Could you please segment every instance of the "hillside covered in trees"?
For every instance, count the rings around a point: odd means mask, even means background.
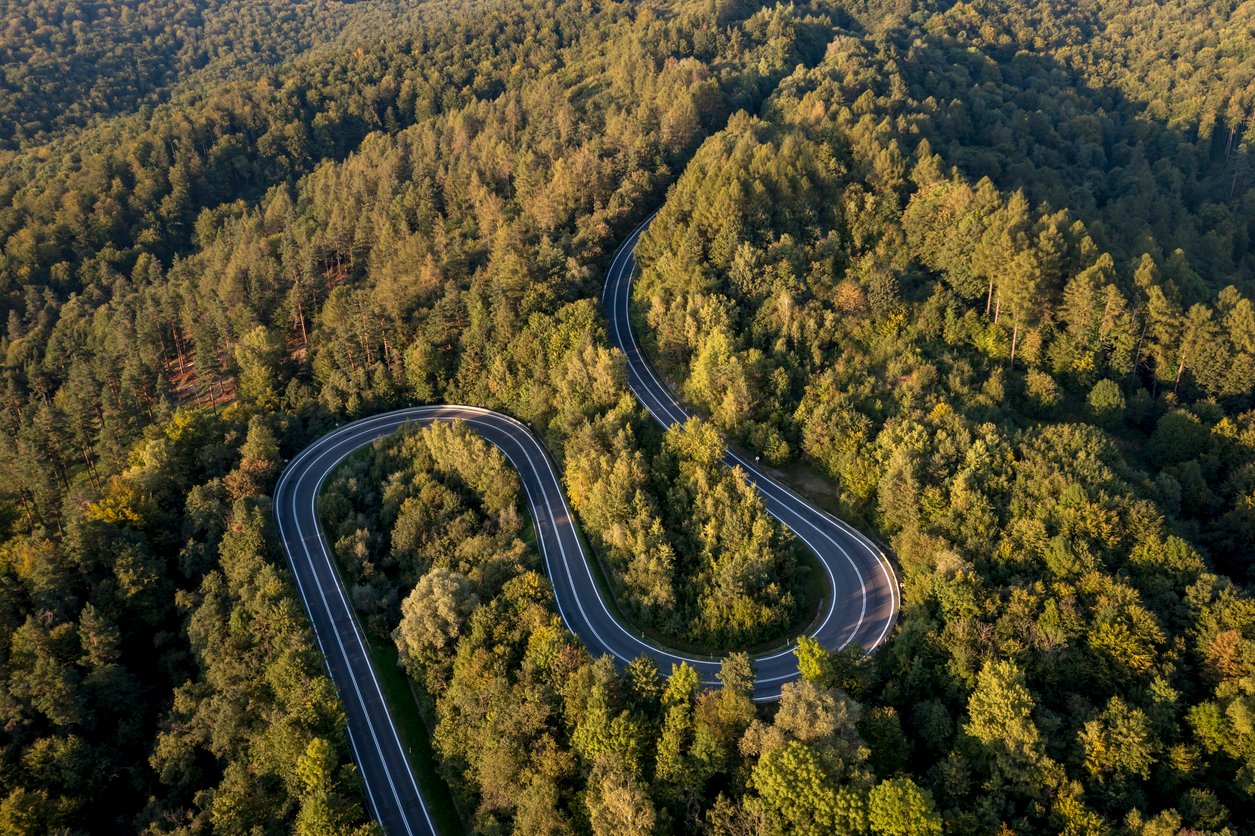
[[[339,422],[415,401],[477,403],[530,421],[550,451],[618,608],[658,639],[721,654],[794,636],[813,612],[808,559],[738,475],[717,465],[723,439],[745,447],[893,547],[905,588],[899,629],[874,659],[801,644],[802,679],[773,707],[750,702],[748,657],[729,654],[718,691],[701,689],[693,673],[594,660],[557,618],[513,474],[493,449],[458,427],[402,434],[345,463],[319,508],[363,625],[400,654],[461,825],[487,833],[1241,833],[1255,825],[1255,577],[1255,192],[1251,169],[1255,42],[1250,2],[823,0],[785,5],[728,0],[364,3],[7,3],[0,38],[0,427],[0,830],[7,832],[367,832],[370,826],[338,703],[280,552],[267,498],[285,459]],[[661,210],[639,247],[634,316],[651,357],[704,419],[662,434],[632,397],[597,304],[611,250],[654,209]]]

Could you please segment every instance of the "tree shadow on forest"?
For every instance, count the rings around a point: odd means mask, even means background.
[[[1219,120],[1205,136],[1197,122],[1187,127],[1169,126],[1150,114],[1149,105],[1111,86],[1096,86],[1051,56],[1035,53],[1025,43],[977,48],[945,35],[917,35],[913,29],[893,42],[909,98],[936,106],[917,109],[918,127],[944,161],[975,181],[986,176],[1003,191],[1022,189],[1032,204],[1067,210],[1085,225],[1098,246],[1120,260],[1149,252],[1161,265],[1171,261],[1174,249],[1183,249],[1189,262],[1176,265],[1175,278],[1186,302],[1205,301],[1229,283],[1255,296],[1255,201],[1250,193],[1248,152],[1241,144],[1241,129]]]
[[[1130,98],[1123,90],[1091,83],[1053,57],[1029,52],[1023,44],[976,49],[944,36],[929,35],[895,43],[907,96],[918,103],[933,99],[937,106],[917,108],[916,126],[944,162],[974,182],[987,176],[1001,191],[1023,190],[1031,204],[1052,212],[1065,208],[1084,225],[1096,244],[1115,258],[1120,283],[1130,292],[1135,261],[1147,252],[1159,263],[1161,280],[1178,288],[1184,308],[1195,302],[1213,303],[1216,292],[1232,283],[1247,297],[1255,296],[1255,197],[1247,181],[1249,149],[1243,148],[1241,128],[1218,121],[1208,135],[1197,124],[1173,126],[1152,115],[1149,103]],[[1242,545],[1241,523],[1230,515],[1218,521],[1227,465],[1210,454],[1199,459],[1207,478],[1208,509],[1176,515],[1174,525],[1195,543],[1206,547],[1222,569],[1240,577],[1249,567],[1249,545]],[[1163,470],[1135,445],[1122,448],[1130,460],[1154,475]],[[1255,393],[1225,399],[1225,406],[1235,413],[1255,407]]]

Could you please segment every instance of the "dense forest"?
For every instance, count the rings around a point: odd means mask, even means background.
[[[0,6],[6,29],[0,34],[0,148],[22,148],[56,138],[66,130],[125,113],[138,112],[175,96],[186,104],[224,80],[263,79],[274,65],[312,52],[353,49],[385,28],[413,18],[419,2],[387,3],[377,0],[360,0],[352,4],[315,0],[293,2],[222,0],[89,0],[75,3],[5,0]],[[447,10],[458,15],[456,5]]]
[[[1249,593],[1255,509],[1255,189],[1250,188],[1255,71],[1252,7],[1237,2],[828,0],[781,5],[732,0],[367,3],[10,3],[0,37],[0,352],[0,831],[365,832],[370,828],[339,705],[283,561],[267,498],[285,459],[338,422],[414,401],[478,403],[530,421],[552,454],[615,603],[634,624],[673,644],[727,653],[792,637],[813,613],[808,558],[719,454],[725,442],[745,446],[893,547],[905,587],[898,632],[874,659],[800,644],[802,678],[775,707],[753,705],[749,657],[727,654],[719,690],[701,689],[693,672],[594,659],[558,621],[513,473],[494,450],[458,426],[401,434],[348,461],[319,506],[362,623],[398,648],[461,824],[475,832],[715,833],[1242,832],[1255,824],[1255,603]],[[597,308],[603,268],[629,229],[660,207],[640,246],[635,315],[651,356],[703,418],[662,434],[632,397]]]

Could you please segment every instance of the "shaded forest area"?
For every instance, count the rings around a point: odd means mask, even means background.
[[[0,491],[0,830],[347,832],[366,824],[340,712],[278,550],[266,498],[284,458],[340,420],[419,400],[477,403],[532,421],[561,465],[571,501],[626,613],[674,639],[728,649],[779,636],[798,617],[799,555],[741,480],[716,466],[720,431],[781,466],[813,465],[835,480],[844,509],[893,542],[906,584],[900,634],[874,661],[801,645],[803,678],[772,711],[748,703],[745,659],[731,656],[720,692],[701,692],[690,672],[616,671],[562,631],[525,533],[517,485],[480,442],[453,431],[394,439],[341,475],[322,508],[365,623],[396,642],[434,712],[436,751],[468,825],[483,832],[1128,832],[1239,832],[1252,824],[1254,609],[1246,587],[1255,525],[1255,317],[1251,312],[1255,198],[1249,188],[1252,46],[1249,3],[1080,2],[644,3],[530,1],[418,7],[379,26],[376,5],[298,4],[274,27],[265,7],[212,6],[223,24],[82,4],[81,18],[117,21],[90,31],[37,5],[6,17],[4,105],[15,128],[0,163],[0,304],[5,318]],[[597,309],[602,266],[627,229],[662,204],[643,246],[637,307],[656,358],[708,420],[662,435],[631,397]],[[125,66],[92,79],[73,68],[143,31],[155,74],[137,81]],[[222,33],[206,71],[180,27]],[[272,67],[232,57],[251,38]],[[47,29],[38,62],[13,53]],[[440,600],[439,618],[406,603]],[[350,19],[341,43],[324,31]],[[52,72],[70,80],[46,98]]]
[[[222,0],[163,0],[88,0],[76,3],[8,0],[0,4],[0,17],[6,24],[0,40],[0,148],[16,149],[56,140],[89,123],[136,111],[143,117],[151,107],[176,96],[184,105],[224,81],[266,78],[270,68],[316,50],[348,50],[392,25],[416,25],[419,2],[389,3],[371,1],[342,3],[320,0],[289,2]],[[445,7],[456,15],[456,3]]]

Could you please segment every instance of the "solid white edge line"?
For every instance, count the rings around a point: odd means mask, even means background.
[[[548,479],[557,492],[576,549],[583,562],[591,588],[608,620],[635,645],[669,660],[691,663],[699,669],[714,667],[716,661],[677,654],[642,640],[612,616],[593,576],[589,558],[574,530],[575,518],[551,459],[534,434],[515,418],[480,407],[447,404],[405,408],[370,417],[339,427],[300,452],[284,470],[275,489],[276,517],[280,535],[329,677],[333,679],[325,644],[313,618],[311,605],[278,507],[284,491],[290,489],[293,523],[300,521],[296,498],[307,472],[294,484],[291,477],[301,468],[310,471],[313,467],[304,463],[312,456],[319,458],[366,435],[321,471],[310,500],[309,509],[322,556],[332,576],[340,603],[350,618],[358,647],[365,660],[396,746],[402,757],[428,827],[435,832],[427,806],[378,681],[355,610],[349,604],[318,519],[317,500],[326,479],[352,453],[411,422],[426,426],[438,421],[463,422],[489,430],[498,430],[517,444],[539,487],[546,484],[533,456],[528,454],[520,438],[528,438],[546,465]],[[610,304],[612,328],[621,347],[630,344],[634,354],[628,356],[629,384],[634,370],[642,385],[632,391],[653,418],[665,427],[684,422],[690,417],[655,373],[636,341],[629,319],[624,326],[617,314],[622,305],[624,319],[629,318],[635,244],[657,212],[635,229],[613,257],[601,299]],[[900,591],[895,572],[884,553],[853,527],[824,510],[815,507],[725,446],[725,455],[737,463],[760,493],[824,538],[842,553],[859,578],[863,606],[858,623],[840,647],[845,647],[860,631],[866,614],[868,590],[862,572],[846,549],[790,503],[795,503],[807,512],[816,512],[862,546],[879,565],[890,592],[891,613],[877,639],[867,649],[878,648],[895,622],[899,611]],[[563,537],[547,490],[542,492],[547,518],[557,542],[569,589],[587,629],[610,655],[624,663],[631,660],[600,635],[582,607]],[[354,677],[353,687],[408,833],[413,833],[406,811],[385,760],[379,738],[358,683]],[[805,542],[825,566],[833,593],[825,619],[811,634],[821,632],[836,611],[836,578],[824,555],[806,536],[770,508],[764,510]],[[526,479],[522,481],[537,530],[537,538],[551,582],[556,578],[549,552],[539,529],[542,519],[539,506]],[[560,616],[573,634],[580,634],[563,608],[556,584],[553,597]],[[363,769],[360,773],[377,820],[380,807]],[[754,681],[756,687],[798,678],[797,672]],[[483,438],[502,452],[520,474],[523,470],[503,446],[479,432]],[[344,666],[351,669],[348,653],[339,630],[334,630]],[[312,552],[303,536],[300,540],[307,564],[317,580]],[[358,745],[346,718],[346,728],[356,760],[362,762]],[[755,657],[755,661],[771,661],[794,652],[791,647],[772,655]],[[319,588],[325,611],[334,626],[334,616],[324,588]],[[751,697],[754,702],[770,702],[779,699],[779,691]],[[643,368],[657,389],[652,392],[638,368]],[[508,428],[493,424],[499,419],[522,433],[514,436]],[[466,411],[480,418],[468,418],[460,413]],[[773,493],[768,487],[777,489],[783,496]]]
[[[399,737],[386,697],[378,680],[373,661],[355,610],[347,600],[343,583],[336,567],[332,561],[326,538],[322,536],[317,513],[317,502],[323,484],[333,470],[346,458],[362,446],[358,444],[330,463],[319,476],[310,498],[309,509],[311,520],[319,534],[317,541],[341,604],[350,617],[358,647],[370,672],[376,695],[388,719],[388,725],[393,737],[393,741],[406,766],[407,773],[425,819],[430,829],[435,832],[426,803],[413,771],[408,752]],[[412,833],[408,812],[396,792],[390,769],[386,770],[398,804],[402,811],[407,832]],[[348,439],[337,442],[337,447],[345,443]],[[295,510],[295,494],[292,501]],[[353,686],[358,687],[356,677]],[[341,635],[337,629],[337,640]],[[364,698],[361,705],[365,708]]]
[[[306,613],[323,659],[323,666],[328,677],[336,688],[330,660],[314,620],[311,607],[285,535],[281,515],[275,514],[280,534],[298,590],[306,609]],[[380,809],[370,781],[366,779],[365,772],[360,766],[362,759],[346,712],[345,728],[355,760],[359,765],[358,773],[366,792],[367,799],[376,820],[380,820]],[[282,494],[285,484],[281,482],[280,486],[276,489],[276,499]]]
[[[409,778],[429,829],[436,832],[420,788],[412,770],[407,751],[401,743],[388,705],[378,681],[371,656],[362,638],[355,611],[349,606],[338,574],[330,562],[325,538],[318,523],[316,504],[323,480],[345,458],[363,445],[356,445],[321,473],[311,496],[310,509],[319,547],[332,573],[332,579],[344,610],[349,615],[360,652],[369,670],[376,694],[385,710],[393,740],[406,765]],[[389,416],[375,416],[359,424],[346,425],[312,445],[285,469],[276,497],[291,484],[290,504],[293,523],[300,527],[300,512],[296,502],[300,487],[313,472],[320,459],[350,439],[371,435],[377,431],[375,424],[387,425]],[[402,801],[390,770],[387,765],[379,735],[356,677],[350,677],[367,727],[370,732],[407,833],[414,832],[409,820],[409,811]],[[314,580],[317,581],[317,569],[306,537],[300,537],[299,541]],[[349,671],[353,668],[340,631],[333,629],[342,661]],[[325,587],[320,584],[318,591],[323,600],[323,608],[334,626],[335,618]],[[281,535],[291,560],[295,563],[295,557],[287,539],[282,514],[276,513]],[[300,591],[308,609],[309,601],[298,571],[293,565]],[[379,807],[363,771],[363,780],[367,785],[372,804],[378,812]],[[317,637],[318,632],[311,613],[311,623]],[[292,483],[291,474],[298,474],[300,478]],[[319,646],[325,651],[325,645],[319,635]],[[312,455],[314,462],[305,462]],[[359,751],[354,743],[355,755]]]
[[[644,368],[657,391],[650,391],[647,383],[641,378],[642,387],[662,410],[666,411],[669,420],[662,420],[646,402],[641,390],[633,389],[634,393],[656,419],[666,427],[673,423],[682,423],[690,417],[657,375],[637,342],[630,323],[630,304],[634,267],[634,245],[653,217],[652,216],[637,229],[622,248],[623,263],[617,256],[608,273],[607,287],[612,287],[611,304],[611,318],[616,338],[621,346],[630,346],[632,354],[628,354],[630,382],[634,355],[638,366]],[[764,496],[773,500],[841,552],[858,577],[862,599],[859,621],[839,647],[846,647],[860,633],[867,609],[867,585],[861,571],[847,550],[786,500],[772,494],[760,481],[778,487],[777,483],[725,446],[725,453],[743,466],[752,483]],[[806,543],[819,559],[828,575],[833,595],[823,622],[812,631],[811,635],[821,632],[835,613],[837,604],[835,575],[824,554],[800,531],[766,507],[768,513]],[[785,494],[801,505],[803,511],[819,511],[821,515],[836,520],[790,491]],[[889,619],[880,637],[867,649],[872,649],[879,644],[895,619]],[[758,657],[764,661],[793,652],[792,646],[774,656]],[[625,330],[629,338],[625,341],[622,336]],[[844,530],[849,527],[838,524]]]

